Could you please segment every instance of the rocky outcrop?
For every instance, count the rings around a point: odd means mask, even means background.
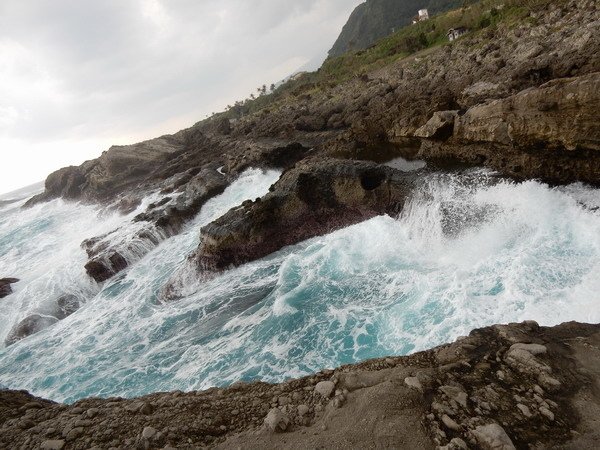
[[[52,316],[37,314],[32,314],[21,321],[11,329],[5,340],[5,345],[9,346],[24,338],[37,333],[48,327],[53,325],[58,322],[58,318]]]
[[[149,205],[146,211],[136,216],[133,225],[127,225],[106,235],[86,240],[81,244],[90,259],[85,266],[87,274],[98,282],[106,281],[140,259],[164,240],[180,232],[183,226],[199,212],[204,203],[213,197],[222,193],[228,185],[228,177],[219,171],[215,164],[208,164],[198,171],[188,172],[185,182],[178,180],[181,184],[176,190],[170,192],[171,197],[164,197],[160,202]]]
[[[463,112],[453,111],[436,112],[427,123],[416,131],[415,135],[426,139],[419,153],[422,158],[440,158],[452,155],[475,164],[485,164],[519,178],[543,177],[546,181],[559,182],[577,179],[596,182],[600,180],[600,124],[597,119],[597,109],[600,104],[600,72],[583,76],[554,80],[535,88],[531,88],[509,97],[473,107]]]
[[[12,289],[11,285],[18,282],[20,280],[16,278],[3,278],[1,279],[0,280],[0,298],[3,298],[9,295],[13,292]]]
[[[596,83],[585,76],[600,72],[600,14],[595,1],[572,2],[540,2],[540,8],[532,7],[529,17],[470,33],[458,41],[399,60],[384,67],[340,84],[331,85],[327,80],[315,86],[310,84],[296,95],[285,96],[257,112],[234,121],[222,116],[201,122],[176,134],[129,146],[113,147],[99,158],[77,167],[63,169],[48,177],[45,193],[30,202],[57,197],[97,201],[113,200],[135,190],[138,200],[148,190],[170,178],[212,162],[225,167],[225,172],[232,174],[251,165],[264,167],[274,163],[286,167],[306,157],[330,156],[376,160],[383,149],[390,156],[403,156],[421,151],[422,156],[431,159],[456,159],[471,164],[488,165],[508,176],[535,177],[554,182],[599,181],[597,171],[591,167],[600,165],[596,151],[600,137],[596,119],[588,113],[577,116],[571,90],[588,105],[598,101],[593,95]],[[447,111],[458,111],[465,139],[453,146],[432,145],[432,139],[449,138],[448,131],[452,130],[451,117],[440,117]],[[513,141],[507,146],[506,133],[477,137],[490,124],[479,121],[488,113],[492,115],[500,128],[511,125]],[[574,142],[566,125],[558,122],[571,113],[568,123],[577,122],[576,132],[588,131],[588,139]],[[531,153],[540,148],[547,149],[541,167],[538,159],[530,159]],[[433,131],[426,126],[433,116],[442,121]],[[575,162],[585,159],[590,168]],[[561,173],[565,163],[573,168]],[[523,145],[512,145],[515,139]]]
[[[27,337],[37,333],[47,328],[52,326],[74,313],[80,308],[82,301],[78,296],[71,294],[64,294],[56,299],[47,310],[42,311],[31,314],[21,321],[12,327],[5,339],[5,345],[9,346]]]
[[[553,80],[538,87],[525,90],[507,98],[472,107],[459,117],[455,124],[453,137],[460,143],[487,142],[517,147],[523,150],[530,149],[562,150],[567,153],[582,150],[600,151],[600,127],[597,108],[600,103],[600,71],[584,76]]]
[[[285,246],[359,222],[380,214],[396,214],[401,210],[405,200],[411,190],[415,175],[401,172],[391,168],[373,163],[333,159],[318,159],[303,161],[283,174],[267,195],[254,201],[248,201],[201,229],[202,240],[196,254],[191,257],[198,272],[212,272],[239,265],[260,258],[276,251]]]
[[[232,121],[221,115],[173,135],[130,146],[113,148],[96,160],[52,174],[46,182],[46,192],[32,202],[57,196],[88,201],[116,202],[122,210],[131,211],[149,191],[161,190],[165,195],[178,194],[194,186],[197,174],[209,165],[221,169],[229,181],[247,167],[289,167],[300,161],[320,161],[325,166],[329,157],[383,162],[396,156],[419,157],[442,167],[455,162],[491,167],[502,174],[519,179],[536,178],[553,183],[581,181],[600,184],[600,126],[596,117],[600,63],[600,15],[595,1],[548,3],[532,9],[529,17],[470,33],[457,41],[390,64],[385,67],[337,85],[326,82],[308,86],[298,94],[281,99],[254,113]],[[90,239],[83,244],[90,258],[86,270],[97,282],[110,278],[176,231],[198,208],[179,207],[174,199],[146,213],[147,220],[137,221],[126,234],[129,242],[120,242],[116,233]],[[358,220],[370,206],[348,208],[338,203],[328,209],[323,224],[314,219],[311,233],[305,232],[311,227],[299,225],[264,241],[265,246],[253,241],[255,231],[233,231],[233,226],[215,224],[205,231],[206,247],[200,267],[222,268],[258,257],[287,244]],[[261,224],[276,198],[274,194],[265,205],[256,202],[226,216],[233,220],[246,210]],[[279,224],[292,223],[287,217],[299,217],[307,204],[297,200],[286,204],[285,217],[277,218]],[[326,184],[326,170],[306,177],[315,185]],[[229,231],[249,239],[243,246],[225,237]]]
[[[196,392],[158,393],[130,400],[118,398],[81,400],[71,405],[60,405],[14,391],[0,391],[0,448],[66,448],[70,449],[105,448],[247,448],[251,449],[360,448],[486,449],[541,448],[579,449],[596,447],[598,436],[597,419],[600,408],[600,325],[565,324],[552,328],[539,327],[534,321],[520,324],[500,325],[477,330],[454,343],[404,357],[389,357],[322,371],[306,377],[274,385],[259,382],[235,384],[228,388]]]

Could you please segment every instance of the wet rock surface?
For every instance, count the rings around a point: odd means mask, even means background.
[[[170,193],[170,197],[164,197],[160,202],[150,204],[144,212],[138,215],[133,219],[134,225],[126,228],[126,233],[121,230],[116,230],[106,235],[88,239],[81,244],[90,259],[85,266],[87,274],[98,282],[106,281],[140,259],[154,248],[161,242],[169,237],[179,233],[187,222],[193,218],[207,201],[225,190],[229,183],[228,177],[219,171],[219,166],[213,163],[196,170],[187,171],[182,179],[177,180],[176,186],[172,185],[170,179],[166,187]],[[118,235],[119,239],[112,238]]]
[[[3,278],[1,279],[0,280],[0,298],[3,298],[9,295],[13,292],[11,285],[18,282],[20,280],[16,278]]]
[[[285,173],[271,188],[268,194],[254,201],[248,201],[201,229],[202,240],[196,253],[190,256],[192,263],[199,275],[222,270],[260,258],[278,250],[285,246],[359,222],[381,214],[398,214],[412,189],[416,174],[402,172],[387,166],[366,162],[320,158],[299,163]],[[167,297],[176,298],[179,285],[186,282],[176,275],[166,289]]]
[[[136,399],[85,399],[68,406],[34,398],[25,392],[0,391],[0,448],[63,448],[67,449],[110,448],[347,448],[425,448],[464,449],[561,448],[573,449],[594,448],[598,441],[597,413],[600,409],[598,382],[600,378],[600,326],[569,323],[552,328],[539,327],[534,321],[479,329],[454,343],[404,357],[389,357],[322,371],[310,376],[276,385],[239,382],[226,389],[213,388],[206,391],[159,393]],[[557,382],[544,385],[545,377],[550,377]]]
[[[31,314],[21,321],[11,329],[5,340],[5,345],[9,346],[22,339],[39,332],[48,327],[55,324],[59,319],[53,316],[37,314]]]

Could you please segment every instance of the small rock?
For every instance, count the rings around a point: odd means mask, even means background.
[[[547,408],[545,407],[540,407],[539,409],[540,413],[551,421],[554,421],[555,418],[554,413]]]
[[[315,386],[314,390],[322,396],[326,398],[329,398],[334,391],[335,389],[335,384],[331,381],[321,381]]]
[[[151,404],[146,402],[144,402],[141,407],[140,406],[139,412],[145,415],[149,415],[152,414],[153,410],[153,408]]]
[[[43,450],[62,450],[65,444],[65,440],[45,440],[47,441],[43,441],[40,447]]]
[[[477,427],[472,433],[480,446],[485,450],[515,450],[515,447],[510,438],[502,427],[495,423]]]
[[[289,420],[278,408],[272,408],[269,412],[264,420],[264,423],[269,430],[273,432],[282,432],[286,430],[289,424]]]
[[[87,417],[91,419],[92,419],[98,415],[99,411],[97,408],[91,408],[86,411],[86,413]]]
[[[404,383],[409,387],[417,390],[421,392],[423,392],[423,388],[418,378],[416,377],[409,377],[405,378]]]
[[[543,372],[539,374],[538,379],[539,383],[546,389],[551,392],[560,389],[561,385],[560,381],[552,377],[547,373]]]
[[[530,410],[526,405],[522,404],[517,404],[517,407],[525,417],[529,418],[532,417],[531,411]]]
[[[68,432],[66,439],[68,441],[72,441],[77,439],[83,435],[85,430],[81,427],[77,427]]]
[[[157,431],[155,428],[148,426],[144,428],[142,432],[142,437],[145,439],[151,439],[156,435]]]
[[[467,394],[461,389],[457,387],[453,386],[442,386],[438,389],[442,392],[452,400],[456,401],[459,404],[465,408],[467,408]]]
[[[547,347],[544,346],[539,344],[532,344],[519,343],[512,345],[509,351],[512,350],[517,349],[524,350],[532,354],[533,355],[545,354],[547,351]]]
[[[309,413],[309,407],[306,405],[302,404],[297,407],[298,415],[302,417],[303,416]]]
[[[447,428],[454,431],[460,431],[461,429],[460,425],[455,421],[447,415],[443,415],[442,417],[442,421]]]

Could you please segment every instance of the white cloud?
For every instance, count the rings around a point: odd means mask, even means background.
[[[250,94],[257,86],[277,81],[306,63],[326,54],[351,11],[361,0],[306,0],[302,2],[287,0],[105,0],[98,2],[83,2],[78,0],[2,0],[0,11],[0,152],[4,169],[0,182],[0,193],[43,178],[51,171],[98,155],[112,143],[124,144],[179,130],[234,101]]]

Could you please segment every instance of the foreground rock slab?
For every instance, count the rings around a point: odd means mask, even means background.
[[[180,392],[160,393],[129,400],[118,398],[81,400],[72,405],[62,405],[34,397],[23,391],[0,391],[0,448],[97,449],[122,448],[194,448],[295,449],[315,448],[482,449],[543,448],[580,449],[596,448],[600,435],[597,424],[600,419],[600,325],[569,323],[551,328],[539,327],[534,321],[520,324],[500,325],[477,330],[454,343],[404,357],[389,357],[323,371],[303,378],[274,385],[259,382],[235,384],[228,388],[186,393]],[[539,378],[550,377],[559,384],[543,387]],[[529,354],[527,358],[516,357],[521,351]]]

